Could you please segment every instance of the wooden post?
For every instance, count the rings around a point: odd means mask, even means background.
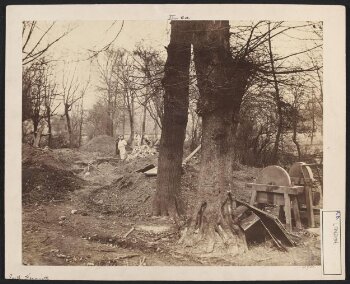
[[[298,229],[302,229],[301,221],[300,216],[298,201],[296,196],[292,196],[292,205],[295,221],[297,230]]]
[[[312,190],[310,186],[306,184],[305,185],[305,197],[307,213],[308,222],[308,226],[312,228],[315,227],[314,215],[313,208],[312,194]]]
[[[288,193],[285,193],[284,196],[285,203],[284,208],[286,220],[286,228],[288,231],[292,231],[291,213],[291,206],[290,197]]]
[[[250,203],[250,205],[254,206],[256,199],[257,194],[256,190],[253,190],[252,193]]]

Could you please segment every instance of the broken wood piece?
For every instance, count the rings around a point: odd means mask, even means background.
[[[144,172],[146,176],[157,176],[157,169],[159,168],[155,167],[151,169],[145,172]]]
[[[123,237],[125,238],[131,233],[135,230],[135,227],[132,227]]]
[[[246,218],[242,219],[241,223],[240,221],[240,227],[244,230],[242,231],[247,231],[249,229],[255,224],[260,221],[260,218],[254,213],[253,213]],[[247,210],[249,209],[246,206]]]
[[[296,245],[294,241],[290,238],[287,231],[284,227],[280,220],[277,217],[257,208],[241,200],[237,199],[236,198],[237,203],[246,206],[258,216],[263,224],[274,237],[278,240],[284,245],[290,246],[294,246]]]
[[[156,165],[150,164],[148,165],[147,165],[144,167],[137,170],[135,171],[138,173],[143,173],[151,169],[155,168],[155,166]]]
[[[232,213],[234,220],[235,224],[238,220],[242,219],[242,217],[246,212],[249,209],[245,206],[241,205],[242,206],[239,206],[234,209]]]
[[[271,238],[278,249],[283,251],[287,251],[287,249],[274,235],[265,225],[262,221],[261,223],[265,229],[268,234]]]
[[[201,143],[198,147],[185,158],[182,163],[182,166],[186,165],[189,160],[201,149]]]
[[[130,258],[138,256],[141,256],[138,254],[131,254],[129,255],[123,255],[115,258],[112,260],[118,260]]]
[[[145,265],[145,261],[146,257],[142,256],[144,257],[140,258],[140,261],[139,266],[144,266]]]

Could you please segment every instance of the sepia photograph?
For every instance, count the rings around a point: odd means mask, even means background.
[[[264,18],[239,19],[226,17],[193,19],[185,14],[167,13],[164,19],[102,19],[37,19],[30,17],[20,22],[21,40],[17,62],[21,61],[21,91],[19,112],[21,128],[15,126],[19,144],[20,210],[21,265],[25,267],[90,267],[163,267],[209,267],[323,267],[322,213],[325,208],[323,191],[330,197],[331,188],[324,186],[323,176],[328,159],[324,158],[325,145],[324,76],[324,21],[306,17],[302,20],[279,20]],[[341,222],[338,210],[334,220]]]

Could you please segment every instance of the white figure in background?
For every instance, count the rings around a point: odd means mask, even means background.
[[[124,140],[124,136],[121,135],[119,138],[118,147],[120,155],[121,160],[125,160],[126,158],[127,153],[126,152],[126,147],[127,143],[125,139]]]
[[[137,132],[134,137],[134,142],[136,146],[140,146],[141,144],[141,137]]]

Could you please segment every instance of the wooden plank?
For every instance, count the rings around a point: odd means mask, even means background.
[[[275,193],[257,192],[256,195],[256,203],[260,203],[269,204],[274,205],[272,204],[279,205],[284,205],[285,203],[283,194]]]
[[[254,213],[259,217],[261,221],[265,226],[271,233],[277,239],[283,244],[289,246],[295,246],[295,242],[289,237],[288,233],[279,219],[275,216],[259,209],[241,200],[237,199],[236,198],[236,202],[241,205],[247,206]]]
[[[288,231],[292,231],[291,211],[291,205],[290,198],[289,194],[285,193],[284,196],[285,202],[284,209],[286,220],[286,228]]]
[[[146,176],[157,176],[157,167],[155,167],[151,169],[145,172],[144,172]]]
[[[201,143],[194,151],[183,160],[182,164],[183,166],[187,164],[186,163],[201,149]]]
[[[156,166],[152,164],[151,164],[144,166],[144,167],[137,170],[134,172],[143,173],[149,170],[154,168]]]
[[[298,200],[296,196],[293,196],[291,202],[292,202],[292,206],[295,220],[297,230],[298,229],[302,229],[302,225],[301,222],[299,209]]]
[[[315,227],[314,213],[313,210],[312,193],[312,188],[308,186],[305,186],[305,195],[306,207],[308,223],[308,226],[312,228]]]
[[[257,192],[254,190],[253,190],[250,201],[250,205],[254,205],[256,201]]]
[[[258,191],[266,192],[270,192],[282,194],[286,193],[290,194],[295,195],[302,193],[304,190],[304,186],[282,186],[270,185],[262,184],[250,183],[246,183],[246,188]]]
[[[260,221],[260,219],[256,214],[252,213],[251,215],[244,219],[240,222],[240,227],[244,230],[242,231],[246,231],[250,228],[255,224]],[[246,207],[248,211],[248,209],[246,206],[245,209]]]

